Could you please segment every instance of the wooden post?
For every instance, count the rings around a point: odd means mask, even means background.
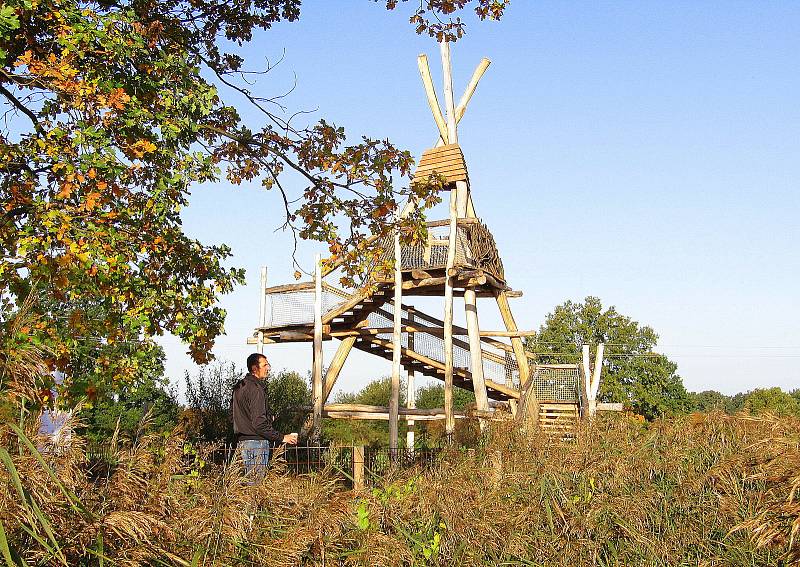
[[[453,278],[449,276],[450,270],[454,267],[456,249],[458,206],[458,198],[457,189],[451,190],[449,214],[450,220],[447,259],[447,276],[445,282],[445,306],[443,321],[444,334],[445,382],[444,391],[445,431],[448,436],[454,432],[455,422],[453,414],[453,371],[454,367],[453,352]],[[450,65],[449,46],[447,42],[440,43],[442,56],[443,67],[445,74],[445,97],[448,109],[452,104],[452,83],[450,75]],[[450,132],[450,127],[448,123],[448,137]],[[455,134],[455,127],[452,132]]]
[[[342,369],[343,366],[357,338],[356,336],[352,336],[343,338],[325,374],[323,381],[323,385],[322,406],[326,403]],[[314,424],[315,407],[313,407],[312,412],[306,417],[300,431],[299,436],[304,439],[308,437],[313,430]]]
[[[389,406],[389,445],[390,451],[396,450],[398,446],[398,422],[399,400],[400,373],[402,346],[402,336],[401,332],[402,318],[402,260],[399,230],[395,232],[394,241],[395,272],[394,285],[394,302],[393,315],[394,323],[392,344],[393,348],[391,385],[391,396]]]
[[[482,410],[489,410],[488,395],[486,389],[484,375],[482,350],[479,329],[479,325],[477,312],[476,291],[472,288],[467,288],[464,293],[464,298],[469,342],[470,348],[471,374],[477,409]]]
[[[320,254],[315,254],[315,286],[314,319],[313,356],[312,378],[313,414],[312,439],[314,443],[319,443],[321,434],[323,398],[324,387],[322,370],[323,366],[322,339],[322,292],[321,259]]]
[[[415,376],[414,370],[408,370],[407,377],[406,408],[415,409],[416,405]],[[413,450],[415,443],[415,421],[412,419],[407,419],[406,450]],[[407,310],[407,318],[410,325],[413,326],[415,322],[414,313],[414,309],[410,307]],[[408,332],[408,350],[414,351],[414,332]]]
[[[353,481],[355,490],[360,490],[364,488],[365,457],[365,449],[363,445],[361,446],[353,446]]]
[[[591,379],[590,356],[590,346],[585,343],[582,347],[582,372],[581,389],[583,412],[583,417],[589,418],[589,401],[591,390]]]
[[[524,387],[527,383],[530,377],[530,368],[527,355],[525,351],[524,345],[520,337],[511,337],[512,346],[519,370],[520,388]],[[509,305],[508,298],[505,291],[499,291],[496,295],[496,300],[507,331],[512,332],[518,331],[514,318]]]
[[[590,387],[589,400],[589,414],[591,419],[595,416],[597,409],[597,394],[599,390],[600,377],[602,368],[604,349],[604,343],[600,343],[597,348],[597,349]]]
[[[348,356],[352,349],[357,337],[355,336],[350,336],[342,339],[326,372],[324,381],[323,404],[327,401]]]
[[[476,68],[470,81],[455,110],[456,123],[460,122],[466,110],[468,104],[476,88],[479,81],[491,63],[489,59],[484,57]]]
[[[425,90],[427,99],[435,121],[440,133],[440,138],[447,142],[448,138],[447,126],[441,111],[431,77],[426,55],[421,53],[418,57],[418,66]]]
[[[482,353],[477,312],[476,295],[474,288],[465,289],[464,298],[470,349],[471,374],[476,400],[477,410],[488,410],[488,396],[486,391],[483,367]],[[444,93],[447,118],[447,132],[450,143],[458,143],[457,128],[457,112],[454,104],[452,83],[450,49],[448,42],[440,42],[444,81]],[[465,217],[467,213],[468,185],[463,181],[457,181],[456,186],[456,213],[458,217]],[[457,239],[457,225],[454,231],[451,226],[450,240],[453,247],[455,257],[455,247]],[[468,101],[480,75],[478,75],[465,94],[464,101]],[[448,272],[454,266],[448,262]]]
[[[264,328],[266,325],[266,293],[265,293],[267,282],[267,266],[261,266],[260,283],[260,293],[259,316],[259,327]],[[262,330],[259,330],[258,335],[257,351],[259,354],[263,354],[264,348],[264,334]]]
[[[590,368],[590,349],[589,345],[583,345],[582,353],[583,369],[583,383],[582,392],[585,403],[585,410],[584,415],[590,419],[595,417],[597,410],[597,396],[602,368],[604,349],[604,343],[598,344],[595,359],[594,368]]]

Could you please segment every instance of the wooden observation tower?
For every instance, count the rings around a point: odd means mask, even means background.
[[[449,218],[428,222],[428,242],[401,246],[399,236],[384,243],[386,258],[395,264],[394,277],[377,281],[375,286],[353,291],[342,290],[326,282],[317,257],[314,281],[266,288],[266,269],[262,269],[262,290],[259,328],[247,343],[258,345],[260,353],[266,343],[313,341],[313,347],[311,439],[319,439],[322,417],[390,420],[390,447],[398,448],[398,419],[421,420],[444,419],[446,431],[452,434],[457,413],[453,411],[453,386],[471,390],[475,394],[476,408],[471,414],[483,420],[493,418],[496,409],[503,406],[520,421],[532,416],[543,426],[560,433],[573,427],[582,407],[596,396],[599,373],[595,381],[589,376],[587,351],[582,372],[580,365],[535,365],[521,338],[532,333],[519,331],[508,299],[522,296],[507,285],[501,258],[490,230],[476,215],[466,163],[458,142],[458,125],[477,86],[491,61],[482,59],[457,105],[453,95],[449,44],[440,43],[444,83],[444,112],[440,108],[425,55],[418,56],[419,71],[438,132],[437,144],[422,154],[413,182],[426,181],[433,172],[442,177],[449,192]],[[392,395],[389,407],[325,404],[353,347],[392,361]],[[415,373],[444,380],[444,408],[430,410],[415,409],[413,387]],[[501,331],[481,331],[477,307],[477,297],[494,299],[506,328]],[[414,308],[409,301],[420,296],[444,298],[441,318]],[[323,375],[322,340],[340,339],[341,343]],[[409,394],[407,408],[399,408],[400,367],[408,372]],[[467,328],[453,325],[455,297],[463,298]],[[415,205],[410,201],[401,214],[408,214]]]

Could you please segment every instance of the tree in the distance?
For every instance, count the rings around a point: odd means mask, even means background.
[[[371,420],[345,420],[325,419],[323,425],[323,438],[330,441],[349,444],[363,444],[373,446],[385,446],[388,440],[388,422]],[[358,404],[388,407],[391,395],[391,376],[374,379],[357,392],[340,392],[335,395],[334,402],[344,404]],[[400,392],[400,406],[405,406],[405,388],[401,383]],[[404,438],[405,422],[400,420],[400,439]]]
[[[185,378],[187,404],[184,417],[190,437],[196,440],[211,442],[225,441],[230,443],[234,441],[230,409],[233,387],[243,378],[244,373],[235,363],[220,361],[200,368],[193,377],[186,371]],[[305,416],[299,409],[311,403],[311,392],[308,381],[294,371],[283,370],[277,373],[270,373],[263,385],[265,390],[267,405],[271,414],[274,418],[273,426],[280,431],[286,433],[299,430]]]
[[[795,416],[800,417],[800,402],[790,393],[784,392],[780,387],[773,387],[771,388],[757,388],[747,393],[744,402],[743,409],[753,415],[759,415],[767,413],[779,416]]]
[[[580,363],[583,344],[606,343],[599,397],[603,401],[624,403],[638,413],[650,419],[660,416],[682,413],[690,409],[690,400],[677,371],[677,365],[665,356],[653,351],[659,337],[651,327],[641,325],[629,317],[618,313],[614,307],[604,309],[599,298],[587,297],[583,303],[568,301],[558,306],[549,315],[536,336],[527,341],[526,347],[535,354],[538,363]]]
[[[691,410],[700,412],[721,411],[726,411],[731,403],[731,397],[713,390],[708,390],[697,393],[693,392],[689,394],[691,402]]]

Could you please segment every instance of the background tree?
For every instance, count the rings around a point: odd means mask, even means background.
[[[189,372],[185,372],[187,406],[184,415],[190,437],[203,442],[218,442],[223,440],[232,444],[234,437],[230,413],[230,405],[233,387],[243,378],[244,371],[231,362],[218,362],[200,368],[194,377],[190,377]],[[284,370],[276,374],[270,373],[264,385],[269,410],[275,419],[273,424],[276,429],[285,433],[299,430],[304,416],[298,409],[311,403],[311,394],[309,380],[302,378],[297,372]]]
[[[779,416],[796,416],[800,417],[800,404],[792,394],[785,392],[779,387],[771,388],[759,388],[748,392],[744,401],[744,410],[748,412],[752,415],[757,415],[768,413]]]
[[[664,355],[652,351],[659,337],[651,327],[641,325],[632,319],[617,312],[613,306],[604,310],[599,298],[587,297],[583,303],[568,301],[558,306],[547,317],[538,334],[527,341],[526,347],[535,354],[538,363],[581,363],[581,349],[584,344],[594,345],[603,342],[606,346],[599,396],[602,401],[613,402],[623,402],[638,413],[648,418],[685,412],[690,408],[690,402],[680,376],[676,374],[677,366]]]
[[[193,378],[187,370],[184,375],[187,405],[183,416],[189,437],[202,442],[215,442],[224,441],[229,444],[234,441],[230,412],[230,405],[233,386],[242,378],[242,373],[233,362],[216,362],[199,368]]]
[[[375,420],[343,420],[325,419],[323,425],[323,436],[329,441],[346,444],[363,444],[373,446],[386,446],[388,439],[388,422]],[[356,393],[340,392],[334,398],[335,403],[340,403],[388,406],[391,394],[391,377],[384,377],[372,381]],[[443,422],[416,421],[417,436],[415,442],[418,447],[438,444],[443,438],[445,432]],[[444,388],[442,384],[429,384],[418,389],[416,395],[416,406],[421,409],[444,408]],[[476,434],[473,426],[465,420],[457,420],[455,440],[460,443],[474,445]],[[454,387],[453,405],[455,410],[464,410],[475,401],[473,392]],[[406,386],[401,380],[400,395],[400,406],[404,407],[406,403]],[[407,422],[401,418],[399,428],[401,444],[405,439]]]
[[[137,387],[127,386],[112,398],[100,400],[89,409],[85,409],[80,412],[81,421],[87,426],[84,433],[87,440],[93,443],[102,444],[106,443],[117,433],[119,439],[135,442],[141,435],[147,434],[172,432],[178,424],[181,407],[174,387],[170,387],[169,380],[164,378],[154,378],[142,382]]]
[[[373,446],[386,446],[388,439],[388,422],[377,420],[345,420],[325,419],[323,423],[323,438],[329,441],[347,444],[361,444]],[[356,404],[388,406],[391,395],[391,377],[387,376],[371,381],[356,393],[342,392],[337,393],[334,398],[334,403]],[[401,383],[400,392],[400,407],[405,406],[405,385]],[[406,429],[405,420],[400,420],[399,437],[404,439]]]
[[[727,411],[731,401],[730,397],[713,390],[709,390],[697,393],[691,392],[689,396],[691,403],[691,410],[700,412],[721,411]]]
[[[310,385],[310,376],[304,379],[300,374],[294,371],[283,370],[274,375],[270,373],[266,385],[266,390],[268,405],[275,418],[274,426],[280,431],[286,433],[299,431],[304,421],[305,414],[297,410],[303,406],[309,406],[312,402],[312,397]]]
[[[434,383],[422,387],[417,390],[416,397],[416,404],[418,408],[425,409],[444,408],[444,384]],[[473,392],[459,388],[453,388],[453,407],[457,410],[463,410],[469,405],[475,403],[475,397]]]
[[[36,294],[43,326],[29,329],[30,338],[47,345],[55,353],[49,364],[67,372],[63,401],[135,376],[134,350],[119,350],[117,346],[170,331],[182,338],[197,363],[208,362],[215,338],[222,332],[225,312],[216,306],[217,298],[243,281],[243,271],[223,265],[231,252],[225,245],[202,243],[184,234],[180,214],[194,185],[226,178],[233,183],[259,179],[265,188],[279,191],[287,225],[301,237],[328,242],[332,260],[344,258],[348,281],[367,271],[380,252],[365,239],[369,234],[388,235],[395,227],[394,214],[402,200],[413,195],[422,207],[405,221],[404,238],[413,239],[423,234],[422,209],[438,200],[439,182],[403,187],[393,176],[408,176],[412,156],[386,141],[366,137],[348,146],[344,129],[325,120],[299,127],[269,99],[255,95],[245,77],[244,61],[235,49],[278,21],[294,21],[300,16],[300,0],[261,0],[241,3],[216,0],[8,0],[0,10],[0,97],[5,109],[0,146],[0,320],[10,317],[27,297]],[[507,2],[429,0],[410,17],[417,32],[455,39],[463,33],[463,23],[453,14],[471,4],[479,18],[500,18]],[[306,181],[299,195],[289,195],[280,181],[286,169],[296,172]],[[75,342],[85,336],[95,341],[93,357],[77,356]],[[247,103],[260,113],[257,122],[245,124],[236,108]],[[238,97],[224,102],[217,89],[221,84]],[[77,368],[76,356],[93,366],[89,372]],[[74,378],[91,380],[90,384],[74,388]],[[390,10],[399,4],[393,0],[385,3]]]

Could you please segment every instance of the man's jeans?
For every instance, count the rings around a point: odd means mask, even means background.
[[[270,450],[269,440],[242,440],[238,442],[238,448],[241,453],[244,466],[244,470],[247,475],[256,478],[263,478],[266,472],[268,466]]]

